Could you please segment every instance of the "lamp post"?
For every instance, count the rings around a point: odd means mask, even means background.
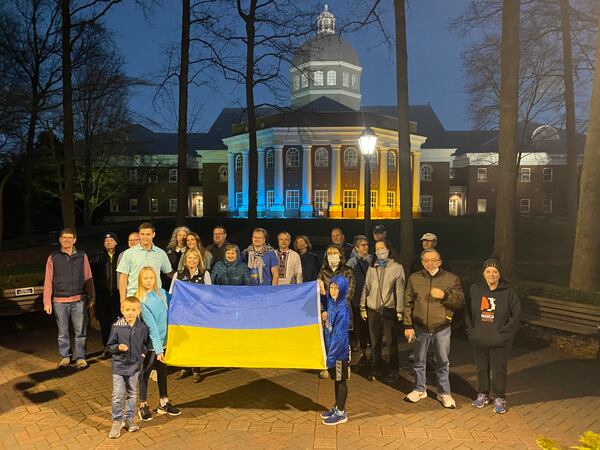
[[[359,143],[360,149],[365,161],[364,204],[364,211],[365,235],[368,239],[370,237],[371,219],[371,198],[370,191],[371,179],[370,161],[371,155],[374,153],[377,140],[377,136],[371,128],[367,127],[362,132],[359,138]]]

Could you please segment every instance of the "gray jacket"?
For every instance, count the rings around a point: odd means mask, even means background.
[[[365,285],[361,296],[360,309],[365,311],[367,308],[381,312],[383,308],[395,309],[396,313],[403,314],[404,306],[405,276],[402,265],[392,260],[388,260],[387,265],[383,267],[377,265],[369,267],[367,272]]]

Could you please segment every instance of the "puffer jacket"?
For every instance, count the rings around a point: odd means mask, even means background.
[[[211,274],[211,283],[217,285],[252,285],[257,284],[251,279],[250,268],[238,258],[235,262],[219,261],[214,265]]]
[[[406,328],[412,328],[416,325],[431,332],[437,331],[450,325],[455,311],[461,308],[464,303],[464,296],[459,279],[455,274],[441,269],[432,277],[425,269],[410,275],[405,292],[404,311],[404,324]],[[433,287],[443,290],[445,294],[442,299],[433,298],[429,293]]]
[[[350,322],[349,327],[353,330],[353,319],[351,301],[354,295],[355,287],[355,278],[353,269],[345,264],[346,262],[344,254],[342,253],[339,265],[335,271],[331,268],[326,257],[318,274],[317,279],[323,281],[326,293],[328,291],[331,278],[336,275],[342,275],[348,280],[349,284],[347,296],[347,300],[350,311]],[[322,310],[325,310],[327,306],[326,296],[322,295],[321,298],[321,304]],[[339,249],[336,245],[331,244],[326,248],[335,247]],[[327,253],[327,249],[325,251],[325,256]]]
[[[365,284],[361,297],[360,308],[363,312],[367,308],[380,312],[384,309],[393,309],[396,315],[402,316],[404,312],[405,277],[403,267],[398,263],[392,259],[387,259],[384,265],[376,261],[374,265],[368,268]]]

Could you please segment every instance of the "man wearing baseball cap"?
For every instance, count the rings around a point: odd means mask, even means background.
[[[426,232],[421,238],[422,249],[425,250],[433,249],[437,249],[438,240],[436,235],[430,232]],[[419,271],[423,269],[420,259],[418,254],[411,265],[411,274]],[[450,265],[444,260],[441,267],[446,271],[450,271]]]

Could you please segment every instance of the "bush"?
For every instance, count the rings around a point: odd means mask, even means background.
[[[595,433],[591,431],[587,431],[580,436],[578,441],[581,445],[580,446],[568,447],[569,448],[579,450],[595,450],[600,449],[600,435]],[[567,448],[548,438],[542,437],[538,437],[536,440],[536,444],[542,449],[547,450],[561,450]]]

